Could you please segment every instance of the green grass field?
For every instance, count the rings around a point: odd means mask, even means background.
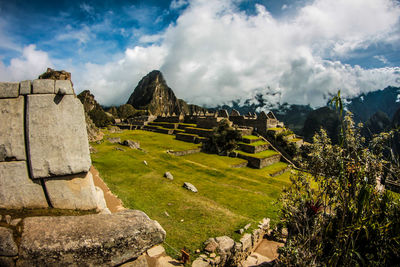
[[[238,240],[239,235],[233,232],[249,223],[256,227],[258,221],[265,217],[269,217],[273,222],[277,219],[279,207],[277,200],[283,187],[289,185],[289,171],[275,178],[268,175],[287,166],[281,162],[260,170],[248,168],[234,168],[230,166],[242,163],[243,159],[217,156],[213,154],[199,153],[178,157],[166,153],[167,150],[182,151],[197,148],[198,145],[175,140],[175,136],[144,131],[130,131],[126,130],[121,133],[110,134],[106,131],[105,142],[98,144],[91,144],[98,152],[92,155],[92,163],[99,171],[101,176],[113,193],[119,197],[127,208],[143,210],[150,218],[158,221],[167,232],[166,247],[167,253],[173,256],[177,255],[168,245],[179,250],[185,246],[192,252],[198,248],[202,248],[202,244],[210,237],[226,235]],[[128,139],[139,141],[143,151],[130,149],[118,144],[112,144],[106,140],[110,137],[120,137],[122,141]],[[184,182],[191,182],[200,192],[193,193],[181,187]],[[167,170],[174,176],[173,182],[162,177]],[[125,151],[115,150],[118,146]],[[144,159],[149,165],[143,164]]]

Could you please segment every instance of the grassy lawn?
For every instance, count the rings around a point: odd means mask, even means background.
[[[289,185],[289,171],[275,178],[268,175],[281,169],[286,168],[286,164],[281,162],[260,170],[248,168],[234,168],[230,166],[242,163],[242,159],[218,156],[213,154],[199,153],[178,157],[166,153],[167,150],[181,151],[197,148],[198,145],[175,140],[175,136],[144,131],[130,131],[126,130],[121,133],[110,134],[106,132],[105,142],[100,144],[91,144],[98,152],[92,155],[92,163],[99,171],[101,176],[113,193],[119,197],[127,208],[143,210],[150,218],[158,221],[167,232],[166,243],[179,250],[185,246],[193,252],[198,248],[202,248],[202,244],[210,237],[226,235],[238,240],[239,235],[233,232],[250,222],[255,228],[258,221],[265,217],[269,217],[273,221],[277,219],[279,207],[277,200],[283,187]],[[119,137],[123,140],[128,139],[139,141],[143,151],[130,149],[118,144],[112,144],[106,140],[110,137]],[[200,192],[193,193],[181,187],[184,182],[191,182]],[[174,176],[173,182],[162,177],[167,170]],[[167,246],[163,246],[171,256],[176,256],[175,252]],[[118,146],[125,151],[115,150]],[[149,165],[143,164],[144,159]]]
[[[260,137],[252,135],[245,135],[247,136],[242,136],[242,139],[255,140],[261,139],[260,138]]]
[[[279,154],[279,153],[273,150],[267,150],[257,153],[248,153],[241,151],[236,151],[237,153],[248,156],[255,158],[259,158],[260,159],[269,157],[273,155]]]

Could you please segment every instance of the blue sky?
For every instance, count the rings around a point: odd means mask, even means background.
[[[325,101],[324,97],[340,89],[347,96],[384,88],[389,85],[400,86],[400,8],[398,0],[252,0],[243,0],[103,1],[30,1],[13,0],[0,2],[0,81],[34,79],[48,67],[70,71],[77,93],[89,88],[101,103],[107,105],[120,104],[125,102],[142,76],[154,69],[160,69],[177,96],[193,103],[211,106],[232,100],[249,98],[258,93],[269,93],[265,100],[272,102],[285,102],[301,104],[322,105]]]

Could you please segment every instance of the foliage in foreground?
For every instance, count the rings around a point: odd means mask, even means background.
[[[235,129],[231,127],[228,121],[224,119],[220,122],[216,128],[214,128],[213,133],[209,140],[204,144],[204,150],[210,153],[215,153],[219,155],[226,155],[237,148],[238,144],[242,137],[240,132]]]
[[[364,140],[360,134],[360,126],[356,127],[350,115],[346,115],[342,124],[341,134],[338,145],[333,145],[324,130],[314,136],[314,143],[311,148],[305,166],[311,175],[300,173],[293,177],[291,187],[284,191],[281,199],[283,204],[281,216],[282,223],[288,228],[288,237],[286,245],[282,248],[280,262],[284,265],[317,266],[393,266],[397,264],[400,257],[400,209],[398,199],[394,199],[391,193],[387,191],[383,192],[377,189],[377,179],[387,175],[390,169],[382,151],[376,147],[382,137],[372,141],[369,149],[363,144]],[[310,184],[312,178],[315,182],[316,186]]]

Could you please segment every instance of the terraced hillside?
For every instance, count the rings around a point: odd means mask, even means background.
[[[92,155],[93,164],[99,171],[101,176],[113,192],[120,197],[126,207],[142,210],[162,225],[167,232],[166,247],[170,255],[175,256],[176,252],[167,245],[179,250],[185,246],[192,252],[202,247],[202,243],[210,237],[228,235],[234,238],[238,237],[235,231],[250,223],[255,227],[257,221],[265,217],[275,220],[280,205],[277,201],[283,187],[289,185],[289,172],[273,177],[269,174],[278,174],[288,167],[285,163],[278,162],[262,169],[240,168],[246,161],[239,158],[223,157],[211,154],[199,153],[182,156],[175,156],[167,151],[182,151],[196,148],[200,145],[176,140],[175,136],[146,131],[137,130],[133,131],[126,130],[121,133],[106,133],[105,140],[102,144],[91,143],[97,152]],[[118,144],[110,143],[106,138],[120,137],[122,141],[127,139],[138,141],[143,150],[134,150]],[[198,189],[198,193],[191,192],[181,187],[185,181],[192,184]],[[162,177],[167,170],[175,177],[172,181]]]

